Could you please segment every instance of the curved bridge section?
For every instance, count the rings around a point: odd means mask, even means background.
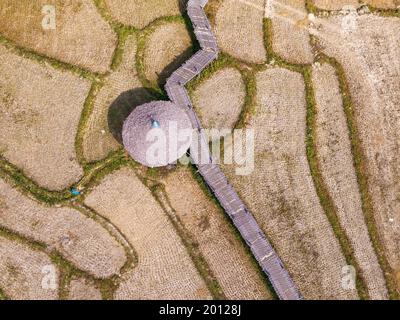
[[[217,42],[203,8],[209,0],[188,0],[187,11],[193,25],[195,34],[201,49],[188,60],[168,78],[165,87],[167,93],[172,102],[186,110],[194,128],[198,130],[198,136],[194,142],[195,147],[191,147],[191,156],[196,164],[199,172],[222,206],[250,248],[254,256],[270,281],[280,299],[289,300],[298,300],[302,298],[292,279],[284,267],[279,257],[266,238],[263,232],[252,215],[241,200],[217,164],[213,163],[207,140],[203,134],[200,122],[194,110],[187,92],[184,86],[191,80],[199,74],[214,60],[218,58],[218,49]]]

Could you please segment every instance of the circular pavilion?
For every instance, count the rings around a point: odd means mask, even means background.
[[[159,167],[174,163],[178,159],[184,155],[189,148],[191,143],[192,126],[189,118],[184,110],[178,107],[174,103],[167,101],[153,101],[136,107],[124,122],[122,132],[123,145],[132,158],[143,165],[150,167]]]

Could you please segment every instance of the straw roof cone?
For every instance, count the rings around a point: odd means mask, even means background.
[[[154,101],[136,107],[124,122],[122,133],[123,145],[132,158],[143,165],[150,167],[159,167],[174,163],[187,152],[191,144],[192,136],[192,127],[190,119],[184,110],[178,107],[174,103],[167,101]]]

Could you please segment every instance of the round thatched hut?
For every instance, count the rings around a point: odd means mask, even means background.
[[[192,125],[185,111],[171,102],[165,101],[154,101],[136,107],[124,122],[122,133],[123,143],[125,148],[134,160],[148,167],[156,167],[165,166],[174,162],[186,153],[191,143]]]

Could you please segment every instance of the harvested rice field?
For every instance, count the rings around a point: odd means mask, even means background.
[[[311,49],[309,34],[307,30],[308,24],[307,12],[305,9],[305,5],[303,0],[281,0],[277,1],[271,1],[269,5],[266,5],[265,16],[272,21],[271,31],[272,37],[272,48],[276,54],[285,60],[291,63],[304,64],[312,63],[314,57],[313,56]]]
[[[0,236],[0,285],[5,296],[10,299],[17,300],[53,300],[58,298],[58,273],[57,268],[53,265],[51,260],[45,253],[31,249],[28,245],[12,241],[4,237]],[[47,270],[54,271],[54,277],[48,280],[44,277],[49,274]]]
[[[44,0],[24,1],[2,0],[0,4],[0,33],[18,45],[50,57],[96,72],[102,73],[108,71],[111,61],[113,52],[116,46],[117,38],[110,26],[102,19],[93,2],[89,0],[70,0],[66,1],[56,0]]]
[[[27,238],[44,243],[49,249],[58,251],[66,259],[70,261],[78,268],[100,278],[106,278],[119,273],[126,260],[126,256],[123,247],[100,225],[77,210],[68,207],[52,208],[42,205],[28,198],[0,179],[0,202],[1,206],[0,225]]]
[[[121,230],[133,247],[138,257],[138,265],[131,271],[125,274],[114,298],[119,299],[206,299],[211,298],[210,293],[195,267],[173,226],[159,204],[153,197],[151,192],[139,179],[131,169],[124,168],[108,176],[87,196],[85,203],[108,219]]]
[[[193,90],[192,95],[193,104],[201,118],[203,127],[209,129],[215,128],[218,129],[233,129],[238,120],[244,104],[246,93],[245,85],[239,71],[232,68],[226,68],[218,71]]]
[[[227,299],[270,299],[271,295],[267,288],[266,283],[262,280],[262,276],[256,268],[256,263],[243,248],[229,223],[222,210],[218,208],[213,201],[209,199],[193,177],[189,169],[182,168],[168,176],[165,181],[165,189],[171,205],[174,209],[179,219],[190,233],[198,245],[200,250],[209,264],[219,283]]]
[[[353,165],[353,161],[346,118],[343,108],[341,94],[339,88],[339,83],[333,67],[327,64],[316,64],[313,69],[313,81],[315,92],[317,109],[316,113],[317,117],[316,124],[317,155],[320,165],[320,170],[332,196],[340,222],[347,234],[353,248],[355,256],[361,268],[362,274],[365,279],[368,291],[371,299],[388,299],[384,277],[370,239],[365,221],[356,175]]]
[[[164,84],[166,80],[171,74],[175,70],[193,54],[191,39],[188,30],[183,22],[169,22],[156,27],[147,37],[143,57],[144,68],[146,77],[150,82]]]
[[[173,16],[180,15],[180,0],[104,0],[105,3],[113,18],[118,21],[126,25],[131,25],[137,28],[141,29],[143,28],[156,19],[167,16]]]
[[[89,283],[84,279],[72,279],[69,285],[69,289],[68,300],[102,300],[102,298],[100,290],[93,285],[94,284]]]
[[[93,106],[84,129],[82,144],[83,157],[89,162],[103,159],[111,152],[117,150],[121,145],[122,138],[121,135],[123,121],[134,107],[141,104],[151,98],[148,94],[142,87],[137,75],[137,71],[134,62],[137,49],[137,44],[136,37],[133,35],[127,38],[125,42],[122,58],[120,63],[113,72],[104,79],[104,83],[95,95],[93,99]]]
[[[273,68],[257,74],[257,97],[258,109],[249,127],[255,130],[255,167],[253,172],[246,176],[236,176],[231,165],[224,168],[235,188],[246,203],[262,228],[267,234],[294,280],[298,285],[301,293],[307,299],[357,299],[357,292],[353,290],[344,290],[341,286],[341,271],[346,262],[333,232],[317,196],[307,161],[305,144],[306,122],[305,89],[302,75],[285,69]]]
[[[74,145],[80,117],[86,97],[90,87],[89,81],[85,80],[66,71],[59,71],[47,65],[40,65],[33,61],[19,56],[0,45],[0,109],[0,153],[9,161],[20,168],[28,176],[44,188],[60,190],[72,184],[82,176],[83,172],[76,158]]]
[[[264,14],[264,0],[254,0],[250,2],[246,1],[230,0],[223,0],[219,6],[215,16],[215,22],[214,31],[221,51],[225,52],[234,57],[241,60],[252,63],[263,63],[266,59],[266,50],[264,46],[263,20]]]
[[[212,31],[198,6],[186,9],[187,0],[47,0],[20,1],[2,0],[0,4],[0,300],[112,300],[228,300],[315,299],[319,300],[398,299],[400,295],[400,63],[400,0],[210,0],[205,9]],[[158,168],[146,168],[130,157],[122,143],[123,122],[136,107],[154,100],[170,100],[186,110],[194,127],[222,130],[220,144],[213,144],[213,156],[233,150],[234,164],[220,163],[231,187],[216,167],[171,164]],[[236,128],[253,129],[254,142],[230,141]],[[151,129],[165,127],[161,111],[147,114]],[[201,47],[202,51],[164,88],[166,79]],[[181,81],[195,77],[185,85],[193,106],[188,101]],[[214,33],[220,51],[215,55],[215,43],[210,32]]]
[[[400,54],[400,45],[397,40],[400,30],[400,21],[396,18],[384,18],[373,15],[363,15],[357,17],[355,29],[350,32],[341,32],[341,17],[333,17],[325,21],[320,21],[321,26],[316,35],[320,41],[321,48],[326,54],[335,58],[343,66],[354,108],[354,121],[358,128],[365,167],[365,174],[368,179],[368,192],[372,202],[373,217],[380,240],[384,247],[384,253],[395,275],[400,269],[400,198],[400,180],[398,155],[400,151],[399,142],[400,123],[398,101],[400,101],[400,88],[399,77],[400,63],[398,58]]]

